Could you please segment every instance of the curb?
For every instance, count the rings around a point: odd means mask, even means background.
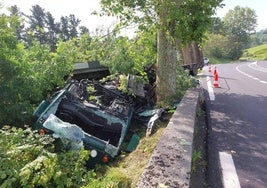
[[[194,131],[196,120],[197,107],[199,102],[201,88],[194,88],[186,91],[186,93],[171,118],[153,153],[138,182],[137,185],[138,188],[161,187],[189,187],[190,185],[191,159],[192,157],[193,143]]]

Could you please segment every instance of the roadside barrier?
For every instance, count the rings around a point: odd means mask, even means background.
[[[193,131],[197,130],[196,126],[197,108],[200,101],[201,101],[202,95],[201,89],[197,88],[187,90],[187,91],[182,100],[175,111],[157,145],[151,156],[150,160],[144,170],[137,184],[137,188],[154,188],[162,187],[189,188],[190,186],[191,167],[192,163],[193,139],[196,133]]]

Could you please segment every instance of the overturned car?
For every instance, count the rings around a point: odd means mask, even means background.
[[[44,100],[37,108],[34,113],[36,119],[35,127],[41,134],[50,133],[55,137],[61,139],[66,148],[71,149],[80,149],[82,146],[86,149],[90,150],[91,157],[89,162],[94,163],[107,163],[117,155],[128,132],[133,118],[137,115],[142,113],[145,108],[153,106],[153,86],[145,87],[141,83],[136,84],[134,76],[127,75],[128,87],[134,94],[130,96],[119,91],[117,83],[113,81],[102,83],[98,81],[80,80],[82,81],[72,80],[68,81],[64,88],[54,93],[49,100]],[[151,118],[147,125],[148,134],[150,133],[154,123],[161,115],[164,110],[160,109],[153,113]],[[129,151],[134,150],[138,143],[139,137],[135,134],[133,134],[127,147]]]

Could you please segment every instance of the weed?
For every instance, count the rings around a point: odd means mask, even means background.
[[[192,156],[192,165],[191,169],[192,167],[191,171],[194,172],[196,171],[197,166],[202,158],[202,156],[201,151],[194,150]]]

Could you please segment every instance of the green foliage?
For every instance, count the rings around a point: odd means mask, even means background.
[[[1,30],[0,28],[0,61],[1,65],[0,72],[0,94],[1,98],[0,121],[0,126],[3,122],[3,120],[9,118],[19,120],[24,120],[23,114],[28,111],[30,107],[27,104],[30,102],[28,100],[24,101],[27,103],[21,103],[20,99],[24,97],[25,91],[20,87],[23,83],[27,86],[30,86],[29,79],[27,78],[29,71],[29,65],[23,60],[24,56],[23,45],[18,42],[15,36],[15,27],[12,27],[18,23],[18,20],[15,18],[10,18],[2,14],[0,17]],[[20,117],[16,116],[17,113]]]
[[[37,158],[42,152],[47,151],[53,151],[54,149],[52,145],[53,139],[47,136],[43,137],[33,132],[29,129],[24,130],[19,128],[20,129],[14,128],[4,127],[0,132],[0,140],[1,158],[0,156],[1,163],[1,167],[0,165],[1,170],[0,185],[4,187],[12,187],[20,185],[20,181],[22,178],[18,172],[26,165],[30,162]]]
[[[147,67],[151,65],[156,64],[157,50],[156,30],[153,28],[151,28],[146,31],[141,32],[137,34],[136,38],[131,41],[130,41],[132,45],[131,51],[130,51],[133,57],[135,57],[134,66],[134,70],[140,74],[140,75],[145,76],[144,69],[144,67]]]
[[[264,45],[261,45],[251,48],[244,50],[243,57],[242,55],[241,59],[246,60],[267,60],[267,44],[262,44]]]
[[[171,10],[169,14],[170,18],[168,19],[173,20],[175,20],[174,35],[178,38],[184,43],[186,43],[194,41],[198,43],[201,43],[205,36],[205,34],[212,22],[211,16],[215,13],[215,8],[219,6],[222,1],[221,0],[211,1],[194,1],[188,0],[190,1],[182,1],[181,5],[178,7],[179,11],[175,10],[177,9],[177,5],[174,6]]]
[[[89,151],[85,150],[82,150],[78,152],[67,152],[55,153],[54,139],[49,135],[41,135],[27,128],[27,129],[4,127],[0,132],[0,187],[80,187],[86,185],[95,176],[94,172],[87,169],[85,164],[89,157]]]
[[[107,167],[100,167],[106,171],[102,174],[97,175],[99,176],[99,177],[89,182],[88,183],[85,187],[88,188],[94,187],[95,188],[111,187],[118,188],[126,188],[131,187],[131,178],[124,174],[121,168],[115,167],[109,167],[105,166]]]
[[[78,37],[80,33],[89,33],[89,28],[88,30],[85,26],[81,26],[81,29],[79,28],[80,20],[75,17],[75,15],[71,14],[68,16],[61,16],[60,21],[56,22],[54,17],[50,12],[46,12],[41,6],[37,5],[32,6],[30,10],[32,15],[28,15],[20,11],[18,6],[14,5],[14,6],[10,7],[10,12],[12,16],[16,16],[28,23],[26,24],[22,23],[18,25],[16,29],[17,37],[26,44],[27,47],[30,47],[35,40],[36,40],[42,44],[49,46],[50,51],[55,52],[57,48],[57,44],[60,40],[67,41],[74,38]]]
[[[252,41],[250,35],[255,32],[257,22],[257,18],[256,14],[254,10],[248,7],[244,8],[237,5],[233,10],[229,10],[222,20],[219,18],[213,18],[213,27],[209,30],[213,33],[208,36],[208,39],[204,46],[205,50],[205,54],[211,57],[222,58],[230,59],[235,60],[239,59],[242,55],[243,50],[249,47],[252,43],[257,44],[260,42],[255,37]]]
[[[181,100],[185,93],[187,89],[198,86],[197,85],[197,81],[196,78],[190,75],[188,70],[184,70],[183,68],[178,66],[177,69],[177,75],[176,79],[177,89],[174,95],[168,97],[163,101],[158,102],[157,105],[168,109],[172,109],[174,105],[177,101]]]
[[[192,42],[201,43],[208,28],[209,23],[211,23],[211,17],[215,12],[216,7],[220,6],[221,0],[212,0],[214,1],[207,0],[201,1],[193,0],[174,1],[176,0],[164,1],[156,1],[134,0],[129,1],[127,0],[117,0],[113,1],[109,0],[101,0],[102,10],[104,14],[115,15],[119,17],[122,21],[122,25],[130,25],[136,22],[140,30],[148,31],[151,27],[158,31],[157,40],[157,77],[158,81],[156,93],[158,102],[165,99],[165,98],[174,94],[177,87],[175,82],[176,78],[175,69],[177,62],[176,53],[180,46],[175,45],[184,45],[188,43],[191,44]]]
[[[105,66],[109,67],[111,73],[114,74],[118,73],[121,74],[138,74],[146,78],[146,74],[144,71],[144,67],[146,67],[156,63],[156,36],[155,32],[152,28],[150,31],[144,32],[139,32],[135,39],[130,39],[127,37],[116,37],[115,33],[103,37],[101,36],[94,36],[91,40],[84,36],[79,40],[77,42],[78,50],[76,51],[80,54],[76,60],[80,61],[84,60],[89,61],[98,61]],[[84,57],[80,59],[79,57]],[[84,41],[88,41],[87,43]]]
[[[263,30],[256,32],[257,33],[251,35],[251,46],[249,47],[259,46],[257,45],[266,44],[267,42],[267,29],[264,30]]]
[[[210,33],[215,34],[222,34],[222,36],[225,32],[224,24],[221,18],[219,17],[212,17],[212,24],[209,30]]]
[[[125,75],[119,75],[119,83],[120,83],[118,87],[118,89],[124,93],[128,93],[129,92],[127,88],[128,84],[127,76]]]
[[[205,41],[203,49],[206,56],[210,57],[223,58],[230,58],[230,53],[232,49],[228,46],[234,45],[233,44],[228,37],[220,34],[209,34],[208,37],[209,38]]]
[[[1,106],[0,113],[0,127],[5,124],[10,124],[18,126],[22,126],[24,124],[30,124],[34,108],[38,105],[38,103],[46,97],[49,91],[53,90],[57,86],[61,86],[64,82],[64,77],[67,77],[72,72],[73,66],[72,62],[75,57],[72,46],[67,43],[63,44],[62,42],[58,44],[58,51],[55,53],[51,53],[49,47],[42,44],[36,41],[33,41],[31,47],[26,49],[23,43],[19,42],[16,36],[16,27],[19,23],[17,16],[9,17],[3,14],[0,17],[0,23],[1,27],[0,32],[0,98],[1,98],[0,105]]]
[[[129,41],[127,37],[120,37],[116,39],[112,39],[110,40],[114,42],[112,44],[111,42],[108,50],[109,50],[108,54],[103,59],[103,63],[104,65],[108,65],[109,68],[110,66],[110,71],[113,73],[123,73],[127,74],[132,72],[133,71],[134,61],[135,61],[134,56],[132,56],[130,48],[131,48]]]
[[[201,151],[194,150],[192,156],[192,165],[191,170],[193,174],[196,170],[198,164],[199,166],[199,163],[202,158],[202,156]]]
[[[226,30],[226,31],[228,34],[240,37],[243,37],[255,31],[255,30],[257,23],[257,16],[255,10],[252,9],[248,7],[242,8],[244,7],[236,6],[233,10],[229,10],[223,19]]]
[[[213,57],[209,58],[209,59],[212,64],[216,64],[229,63],[233,61],[229,59],[218,58]]]
[[[189,88],[196,87],[197,83],[197,82],[196,78],[191,76],[188,72],[189,71],[185,70],[181,67],[177,67],[177,78],[176,80],[178,88],[177,93],[179,97],[180,95],[179,99],[180,98],[184,95],[185,91]]]
[[[171,34],[174,38],[178,38],[180,41],[185,43],[194,41],[199,43],[203,40],[204,35],[208,28],[209,24],[211,24],[211,17],[215,12],[215,8],[219,6],[222,0],[216,0],[212,1],[208,0],[202,1],[183,0],[181,3],[176,1],[155,1],[133,0],[130,1],[126,0],[118,0],[114,1],[108,0],[101,0],[101,2],[103,13],[110,15],[116,15],[121,19],[123,23],[122,25],[129,25],[133,23],[137,23],[139,25],[139,29],[144,30],[153,26],[157,28],[164,26],[160,23],[162,22],[166,23],[163,29]],[[164,15],[164,20],[161,20],[161,15]]]
[[[237,41],[233,41],[229,36],[224,36],[219,34],[217,35],[210,34],[208,41],[207,39],[203,48],[204,52],[205,55],[209,57],[220,58],[227,59],[236,60],[240,58],[242,54],[242,49],[240,45]]]

